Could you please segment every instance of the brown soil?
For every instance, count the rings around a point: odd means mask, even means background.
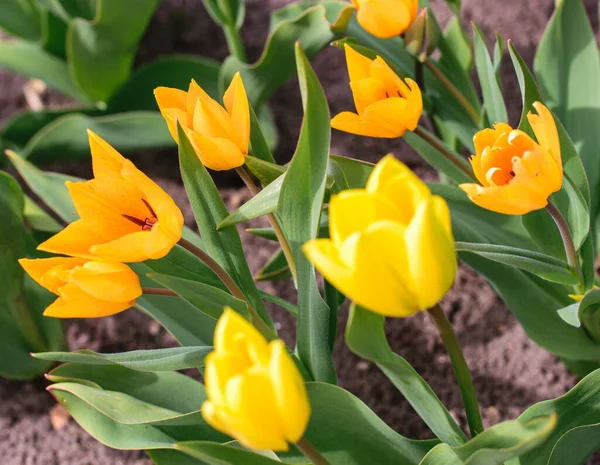
[[[532,403],[564,394],[576,381],[559,360],[533,344],[501,301],[481,278],[465,267],[461,267],[456,284],[443,303],[463,345],[467,361],[472,371],[486,426],[517,416]],[[112,451],[91,438],[72,420],[61,430],[52,429],[49,413],[55,402],[44,390],[45,380],[26,383],[2,380],[0,387],[0,455],[4,465],[140,465],[150,463],[142,451]],[[161,4],[145,38],[138,59],[142,61],[173,52],[197,53],[219,59],[226,55],[221,32],[207,16],[198,0],[165,0]],[[393,349],[406,358],[429,383],[454,416],[464,425],[465,421],[459,394],[448,358],[432,324],[423,314],[412,318],[389,320],[387,334]],[[349,352],[340,337],[336,346],[335,359],[342,386],[359,396],[389,424],[402,434],[416,438],[432,437],[408,404],[373,364],[361,360]],[[511,39],[527,61],[531,60],[553,6],[553,0],[507,0],[501,1],[464,0],[464,22],[476,21],[490,40],[496,30],[506,39]],[[106,352],[174,346],[172,338],[155,323],[136,311],[130,310],[119,315],[99,320],[74,320],[66,322],[68,342],[70,350],[84,348]],[[351,136],[333,131],[334,153],[376,160],[389,151],[394,153],[426,178],[433,174],[401,140],[385,141]],[[286,160],[293,151],[301,121],[300,102],[297,82],[292,81],[277,93],[271,103],[281,135],[278,157]],[[352,107],[343,57],[339,50],[329,49],[313,61],[334,113]],[[155,153],[133,156],[134,160],[171,193],[185,212],[188,224],[193,225],[193,218],[178,177],[174,151],[160,151]],[[284,0],[248,0],[244,34],[251,58],[260,54],[266,33],[269,11],[288,2]],[[23,79],[0,70],[0,121],[25,107],[22,93]],[[244,233],[243,237],[252,270],[257,271],[273,250],[273,245]],[[520,114],[520,96],[511,66],[508,62],[502,72],[511,121],[515,122]],[[284,340],[293,341],[293,321],[281,310],[272,309]],[[228,206],[233,209],[247,198],[244,190],[223,189]],[[266,290],[294,299],[294,292],[290,284],[264,284]],[[65,163],[56,169],[86,175],[90,167]],[[449,15],[443,1],[439,0],[433,5],[441,21]],[[597,1],[589,0],[586,4],[594,21],[597,16]],[[340,316],[340,333],[343,334],[347,311],[343,309]],[[49,92],[45,97],[48,104],[63,103]]]

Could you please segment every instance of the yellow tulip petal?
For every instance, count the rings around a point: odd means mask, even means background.
[[[419,308],[424,310],[436,305],[451,287],[455,279],[457,264],[457,259],[452,236],[448,232],[448,223],[449,213],[443,213],[441,219],[438,215],[439,212],[447,209],[445,202],[440,196],[432,196],[430,200],[426,200],[418,207],[412,222],[406,231],[406,247],[410,272],[413,284],[412,289],[417,298]]]
[[[538,192],[532,190],[522,186],[511,184],[498,187],[483,187],[476,184],[462,184],[458,186],[466,192],[471,201],[477,205],[483,208],[500,213],[510,215],[522,215],[538,209],[545,208],[548,203],[546,197],[541,197]]]
[[[340,194],[331,197],[329,210],[330,230],[330,235],[334,243],[339,246],[343,242],[352,234],[365,230],[373,222],[387,219],[392,220],[398,220],[402,218],[402,214],[394,203],[389,201],[384,197],[367,193],[364,189],[343,190]]]
[[[352,270],[342,259],[338,250],[330,239],[317,239],[309,241],[304,244],[302,249],[307,258],[328,281],[345,295],[350,297],[355,289],[354,275]]]
[[[539,115],[529,112],[527,116],[529,122],[539,143],[543,149],[550,152],[562,176],[562,164],[560,142],[557,128],[553,115],[547,107],[539,102],[535,102],[533,105]]]
[[[386,39],[401,35],[406,31],[414,19],[411,12],[404,2],[396,0],[365,0],[359,8],[357,15],[357,20],[362,27],[371,34],[382,39]]]
[[[105,301],[94,297],[86,293],[75,284],[68,284],[60,289],[60,297],[47,308],[44,312],[44,316],[59,318],[96,318],[108,316],[121,312],[135,305],[135,300],[117,303]]]
[[[361,79],[362,80],[351,81],[350,84],[352,90],[355,106],[358,114],[360,114],[370,105],[379,100],[384,99],[387,97],[385,88],[379,80],[371,78]]]
[[[85,292],[99,299],[110,302],[117,303],[129,302],[143,295],[138,276],[126,265],[122,263],[110,262],[89,261],[84,264],[74,269],[70,274],[69,281],[75,284]]]
[[[190,127],[192,124],[192,119],[184,111],[177,109],[166,109],[161,112],[167,123],[168,128],[171,135],[176,143],[178,143],[178,136],[177,123],[185,129]]]
[[[203,164],[208,168],[217,171],[228,170],[236,168],[243,165],[245,161],[245,156],[236,144],[229,139],[208,137],[198,133],[190,131],[188,137],[195,150]]]
[[[353,134],[370,137],[383,138],[393,138],[397,137],[397,132],[388,129],[381,126],[375,122],[367,120],[357,114],[349,112],[343,112],[335,116],[331,121],[331,126],[335,129]]]
[[[251,344],[259,350],[265,353],[267,352],[267,342],[257,329],[243,317],[232,309],[227,307],[217,323],[214,335],[214,345],[217,351],[224,351],[234,353],[238,353],[246,348]]]
[[[224,95],[224,103],[227,110],[231,117],[231,120],[238,136],[238,146],[243,154],[247,154],[250,135],[250,126],[249,105],[245,87],[238,71],[234,77],[229,87]]]
[[[93,254],[90,252],[90,248],[96,244],[105,242],[106,238],[92,228],[85,222],[81,220],[77,220],[58,233],[39,245],[37,249],[42,251],[59,254],[69,255],[77,257],[90,258],[94,258]]]
[[[233,125],[230,117],[226,110],[213,100],[207,100],[199,99],[193,115],[193,122],[192,129],[196,132],[208,137],[217,138],[222,138],[237,142],[238,135]]]
[[[184,91],[179,89],[164,87],[159,87],[154,90],[154,94],[158,105],[161,112],[167,109],[178,109],[185,113],[187,106],[187,93]]]
[[[370,68],[372,60],[359,53],[346,43],[344,46],[346,60],[350,82],[365,79],[370,77]]]
[[[286,349],[285,344],[280,340],[271,342],[270,376],[273,384],[274,393],[282,424],[284,436],[289,443],[296,443],[303,435],[307,426],[311,411],[304,382]]]
[[[394,135],[391,137],[402,137],[408,128],[409,122],[412,126],[412,121],[407,121],[407,109],[408,103],[406,99],[399,98],[390,98],[376,102],[365,109],[362,118],[385,130],[388,133]]]
[[[70,269],[74,267],[83,265],[86,261],[85,259],[66,257],[56,257],[44,259],[19,259],[19,263],[30,277],[39,284],[54,294],[58,294],[58,290],[66,283],[48,272],[55,268]]]

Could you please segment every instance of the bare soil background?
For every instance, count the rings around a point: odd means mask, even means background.
[[[486,426],[516,417],[532,403],[562,395],[577,382],[557,358],[534,345],[526,336],[516,320],[487,284],[471,270],[463,266],[459,271],[456,284],[443,303],[463,346],[474,380]],[[143,452],[110,450],[93,439],[71,419],[60,429],[52,428],[49,414],[55,403],[45,389],[45,379],[25,383],[0,379],[0,462],[6,465],[146,465],[150,463]],[[158,56],[174,53],[195,53],[221,60],[228,54],[221,31],[210,19],[199,0],[163,0],[143,40],[137,62],[146,62]],[[429,383],[450,411],[465,426],[465,420],[459,393],[449,360],[431,322],[423,314],[412,318],[389,320],[386,331],[393,349],[406,358]],[[404,435],[415,438],[429,438],[431,434],[406,401],[375,366],[356,357],[347,350],[340,336],[336,346],[335,359],[341,385],[361,398],[391,426]],[[554,0],[463,0],[463,18],[466,25],[476,21],[490,42],[496,32],[511,40],[529,64],[554,6]],[[105,352],[175,346],[173,339],[155,323],[133,309],[116,316],[99,320],[73,320],[65,322],[69,350],[85,348]],[[436,176],[402,140],[380,140],[353,136],[334,131],[332,144],[334,153],[374,160],[391,151],[426,179]],[[277,156],[286,161],[293,153],[302,117],[297,81],[293,80],[281,89],[270,102],[281,135]],[[132,159],[172,195],[184,211],[188,225],[193,226],[193,217],[179,178],[174,149],[133,155]],[[312,61],[325,89],[333,114],[352,107],[343,53],[330,48]],[[251,59],[256,60],[262,51],[268,28],[269,12],[290,2],[286,0],[247,0],[247,15],[243,33]],[[22,90],[26,80],[11,73],[0,71],[0,122],[26,106]],[[240,228],[253,273],[257,271],[273,252],[273,245],[249,235]],[[517,122],[521,110],[521,98],[511,65],[507,62],[503,68],[503,79],[511,121]],[[231,177],[220,178],[223,195],[231,210],[247,199],[247,194]],[[293,320],[283,311],[271,308],[286,341],[293,342]],[[294,289],[287,283],[263,285],[266,290],[294,300]],[[90,166],[62,164],[51,168],[89,177]],[[443,0],[434,1],[434,9],[442,23],[449,15]],[[49,92],[42,97],[47,105],[65,105],[64,99]],[[596,0],[585,0],[595,28],[598,15]],[[347,311],[344,307],[340,315],[340,335],[344,332]]]

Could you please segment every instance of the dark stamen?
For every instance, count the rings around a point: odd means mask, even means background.
[[[122,214],[123,217],[135,224],[142,227],[143,228],[147,225],[146,221],[144,221],[126,214]]]
[[[515,172],[511,170],[510,173],[509,171],[510,176],[514,177],[515,176]]]
[[[149,202],[142,198],[141,200],[145,205],[151,214],[152,217],[157,218],[157,216],[156,214],[150,205]]]

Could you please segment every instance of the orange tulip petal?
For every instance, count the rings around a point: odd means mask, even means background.
[[[332,128],[342,131],[363,136],[381,138],[393,138],[398,137],[397,132],[388,129],[377,124],[376,122],[367,120],[355,113],[349,112],[342,112],[334,117],[331,121]]]

